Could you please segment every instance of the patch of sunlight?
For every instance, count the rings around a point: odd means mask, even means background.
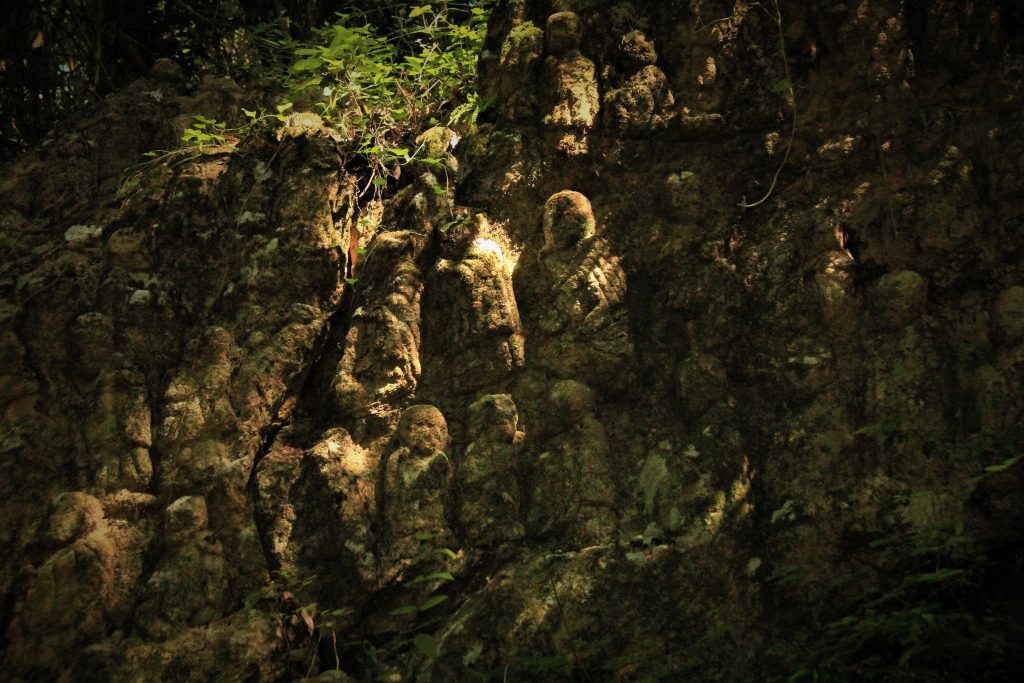
[[[500,260],[504,261],[505,257],[502,248],[497,243],[490,239],[484,238],[477,238],[473,243],[473,249],[480,252],[491,253],[497,256]]]

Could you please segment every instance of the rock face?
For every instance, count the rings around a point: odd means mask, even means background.
[[[230,121],[247,102],[236,84],[209,78],[191,95],[154,73],[3,172],[0,189],[0,507],[0,665],[11,680],[405,680],[782,680],[800,672],[826,680],[961,679],[1019,671],[1020,593],[1024,419],[1023,46],[1012,29],[1023,17],[997,3],[781,5],[779,19],[746,3],[513,0],[496,8],[480,66],[481,90],[493,103],[453,155],[454,131],[437,127],[419,138],[456,183],[441,194],[437,167],[410,165],[378,217],[359,203],[362,181],[337,166],[337,139],[308,115],[231,150],[217,149],[181,165],[152,164],[134,185],[120,185],[121,172],[194,112]],[[358,264],[346,262],[354,238],[366,251]]]

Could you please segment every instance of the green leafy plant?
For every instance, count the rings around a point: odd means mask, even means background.
[[[291,570],[279,570],[272,572],[272,581],[262,588],[247,595],[243,603],[248,610],[265,604],[281,614],[281,632],[284,638],[289,660],[302,669],[298,672],[308,677],[317,663],[319,647],[325,638],[329,639],[334,657],[333,668],[338,669],[341,664],[338,647],[338,621],[350,615],[352,611],[346,607],[322,609],[314,599],[312,593],[317,576],[304,573],[301,569]]]
[[[784,654],[791,673],[781,681],[1003,680],[1022,663],[1016,644],[1023,635],[1011,616],[1015,608],[993,600],[993,595],[1003,595],[1004,588],[993,589],[993,581],[1019,583],[1024,556],[1021,549],[997,545],[966,528],[961,512],[932,519],[931,513],[884,528],[870,529],[848,543],[841,568],[823,581],[809,581],[799,565],[777,569],[771,582],[791,604],[805,599],[813,623],[800,623],[801,641]],[[928,490],[894,497],[894,508],[910,516],[917,500],[931,511],[940,501]],[[973,490],[985,480],[1018,464],[1022,456],[1015,455],[985,469],[983,474],[970,481]],[[772,518],[782,520],[784,507]]]
[[[482,105],[474,91],[477,56],[482,46],[488,13],[485,2],[460,15],[450,10],[446,2],[414,6],[405,17],[396,17],[397,29],[384,36],[357,14],[340,13],[335,22],[316,31],[312,41],[292,46],[296,60],[291,64],[286,82],[290,101],[305,102],[345,138],[352,139],[355,152],[369,164],[374,187],[383,187],[389,177],[398,177],[395,168],[411,161],[420,150],[412,150],[410,141],[427,126],[444,122],[449,125],[474,123]]]
[[[194,115],[193,120],[193,125],[185,130],[181,140],[187,143],[193,143],[201,149],[206,145],[223,145],[228,142],[227,131],[227,124],[201,115]]]
[[[475,92],[476,63],[485,35],[491,0],[469,3],[443,0],[416,6],[391,18],[392,29],[384,31],[363,11],[338,12],[333,21],[313,31],[309,40],[294,40],[279,20],[244,29],[235,39],[237,54],[247,56],[257,73],[282,83],[286,99],[270,111],[259,108],[241,110],[249,121],[243,126],[232,128],[221,122],[198,113],[185,131],[180,148],[147,152],[149,160],[129,169],[121,186],[123,194],[139,184],[140,173],[159,163],[182,164],[206,153],[228,153],[255,131],[284,124],[293,110],[315,112],[336,139],[347,141],[342,150],[346,158],[360,159],[367,169],[366,189],[380,196],[390,180],[400,178],[402,167],[414,161],[440,167],[443,160],[426,156],[414,139],[427,127],[441,124],[470,128],[486,105]],[[447,188],[435,183],[434,192],[443,195]]]
[[[205,155],[229,154],[234,152],[241,138],[270,117],[245,111],[254,114],[245,126],[229,128],[227,123],[201,115],[194,115],[190,126],[185,129],[180,139],[183,144],[171,150],[154,150],[144,153],[145,161],[127,168],[123,174],[118,190],[118,197],[123,198],[140,185],[143,174],[156,166],[165,164],[174,167],[196,160]]]
[[[440,646],[431,632],[443,620],[440,615],[434,613],[436,608],[449,600],[450,596],[440,591],[444,585],[455,580],[449,565],[459,557],[449,548],[435,545],[433,533],[424,532],[414,536],[419,545],[419,550],[408,562],[405,574],[399,583],[400,588],[410,597],[404,604],[390,611],[390,616],[407,620],[398,633],[385,647],[377,647],[367,642],[360,643],[377,671],[377,679],[383,681],[400,681],[412,679],[417,661],[413,654],[419,654],[422,667],[429,668],[440,653]]]

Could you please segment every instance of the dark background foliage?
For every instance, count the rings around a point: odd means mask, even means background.
[[[167,0],[137,2],[132,0],[14,0],[6,5],[4,21],[0,23],[0,160],[7,161],[41,139],[61,120],[147,72],[158,58],[171,58],[179,64],[187,78],[195,79],[207,70],[242,78],[264,75],[275,58],[272,41],[309,38],[313,28],[333,18],[337,12],[359,13],[377,28],[387,30],[397,16],[418,3],[399,0]],[[448,3],[450,12],[467,11],[472,1]]]

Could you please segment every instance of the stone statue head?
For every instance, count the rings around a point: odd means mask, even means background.
[[[399,444],[417,455],[427,455],[440,451],[446,450],[449,444],[449,436],[445,419],[440,410],[431,405],[421,404],[411,406],[404,411],[400,418],[397,430],[397,437]]]
[[[566,190],[551,196],[545,204],[543,218],[543,230],[546,249],[560,251],[568,249],[595,234],[596,223],[590,201],[582,193]]]

